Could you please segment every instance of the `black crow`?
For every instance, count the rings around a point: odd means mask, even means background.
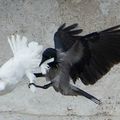
[[[48,48],[43,52],[42,56],[42,60],[40,64],[40,65],[44,63],[47,59],[54,58],[54,61],[47,64],[51,67],[50,68],[47,72],[46,76],[45,74],[47,80],[51,81],[52,82],[44,86],[40,86],[36,85],[33,83],[36,87],[38,87],[46,89],[51,86],[53,86],[56,91],[61,93],[64,95],[69,95],[74,96],[81,95],[93,101],[98,104],[102,103],[98,99],[82,90],[71,84],[70,83],[70,78],[72,79],[75,84],[76,80],[80,78],[82,82],[86,85],[93,84],[108,72],[113,65],[119,63],[120,61],[120,28],[119,30],[120,25],[111,28],[98,32],[94,32],[90,34],[83,36],[77,35],[83,31],[82,29],[74,29],[76,28],[78,24],[74,24],[67,27],[66,28],[64,23],[62,26],[60,26],[54,36],[54,40],[55,48]],[[37,77],[41,76],[41,74],[36,74]]]

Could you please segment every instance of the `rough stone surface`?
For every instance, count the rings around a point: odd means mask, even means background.
[[[7,36],[17,33],[27,36],[29,40],[33,40],[37,41],[41,44],[43,44],[45,48],[48,47],[53,46],[53,36],[58,26],[65,22],[69,24],[75,23],[79,23],[79,26],[84,29],[83,34],[98,30],[98,31],[114,25],[120,24],[120,0],[0,0],[0,62],[1,65],[12,56],[10,48],[7,41]],[[79,81],[77,82],[78,86],[99,98],[104,103],[100,106],[97,105],[83,97],[65,97],[60,94],[55,92],[52,88],[45,90],[38,89],[35,94],[31,93],[31,92],[27,86],[28,82],[25,77],[24,82],[20,83],[14,91],[9,94],[4,96],[0,96],[0,120],[54,120],[115,120],[120,120],[120,79],[120,66],[116,65],[109,73],[100,80],[93,86],[85,86]],[[38,84],[45,84],[45,79],[38,79]]]

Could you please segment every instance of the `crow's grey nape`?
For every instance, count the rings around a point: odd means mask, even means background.
[[[86,92],[74,86],[72,86],[72,90],[78,94],[79,95],[81,95],[89,99],[95,103],[99,105],[103,104],[102,103],[100,100]]]
[[[52,86],[53,83],[51,82],[42,86],[37,85],[34,83],[29,83],[28,87],[31,87],[29,86],[33,85],[38,88],[47,89]]]

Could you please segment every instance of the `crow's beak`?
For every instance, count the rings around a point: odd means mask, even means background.
[[[43,63],[47,60],[47,59],[43,57],[42,58],[41,63],[38,65],[41,66],[42,64]]]
[[[54,58],[47,59],[43,57],[41,63],[38,65],[40,66],[45,62],[47,64],[48,64],[54,61]]]

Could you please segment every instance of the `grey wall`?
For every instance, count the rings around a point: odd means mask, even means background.
[[[119,24],[120,24],[120,0],[0,0],[0,64],[2,64],[12,56],[12,53],[8,45],[7,38],[11,34],[17,33],[27,36],[29,40],[33,40],[37,41],[41,44],[43,44],[45,48],[49,46],[53,46],[53,37],[54,33],[59,26],[60,25],[65,22],[69,24],[75,23],[79,23],[79,26],[84,29],[83,34],[89,33],[93,31],[105,29],[105,28]],[[100,80],[93,86],[84,86],[79,80],[77,83],[78,86],[99,98],[102,100],[103,104],[99,106],[88,100],[82,97],[65,97],[60,94],[55,92],[52,88],[45,90],[38,89],[36,93],[32,93],[27,86],[28,82],[26,78],[14,91],[9,94],[4,96],[0,96],[0,120],[54,120],[115,120],[120,120],[120,79],[120,66],[117,65],[105,76]],[[45,79],[38,79],[38,84],[45,84]]]

